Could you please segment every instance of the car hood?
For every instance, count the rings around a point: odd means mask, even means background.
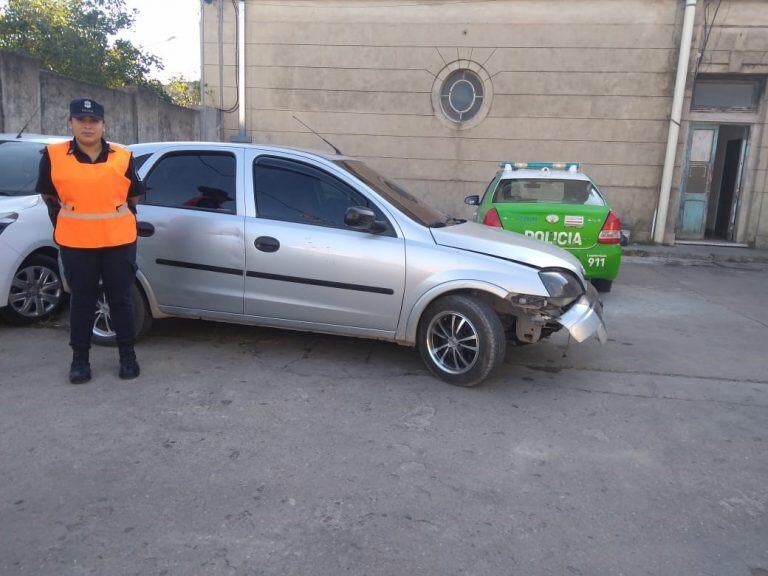
[[[0,213],[7,212],[14,212],[34,207],[40,202],[40,196],[36,194],[31,195],[19,196],[0,196]]]
[[[579,276],[583,276],[581,263],[567,251],[544,242],[513,232],[468,221],[462,224],[430,229],[435,242],[439,245],[485,254],[518,262],[539,268],[548,268],[552,267],[563,268],[573,271]]]

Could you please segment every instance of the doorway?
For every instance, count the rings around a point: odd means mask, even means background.
[[[681,202],[676,237],[683,240],[735,241],[738,208],[749,134],[749,126],[724,124],[693,124],[690,129],[681,194]]]

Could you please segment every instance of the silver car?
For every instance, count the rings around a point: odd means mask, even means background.
[[[606,338],[601,306],[577,259],[561,249],[522,236],[446,216],[422,202],[357,159],[278,147],[219,143],[157,143],[131,146],[148,191],[139,207],[138,279],[134,296],[138,336],[145,334],[154,318],[176,316],[378,339],[418,348],[427,367],[442,380],[461,386],[476,386],[503,362],[508,339],[531,344],[564,327],[578,343],[595,335],[602,341]],[[100,301],[93,338],[107,344],[114,338],[105,301]]]

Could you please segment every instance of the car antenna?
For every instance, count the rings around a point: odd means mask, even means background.
[[[337,155],[345,155],[338,148],[325,138],[318,133],[305,123],[296,116],[294,114],[293,117],[296,120],[318,137],[321,139],[333,149]]]
[[[19,132],[16,137],[16,139],[20,139],[22,134],[27,128],[29,124],[34,116],[38,111],[40,108],[40,104],[38,104],[38,105],[30,116],[29,118],[23,127]]]

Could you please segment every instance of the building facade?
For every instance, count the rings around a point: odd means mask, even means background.
[[[686,0],[284,0],[280,2],[204,0],[202,18],[203,91],[206,105],[222,110],[220,135],[226,141],[244,132],[255,142],[328,150],[326,145],[293,117],[299,118],[347,154],[360,157],[430,203],[458,217],[470,214],[462,198],[483,192],[501,161],[578,161],[602,189],[636,242],[651,239],[660,189]],[[763,0],[698,0],[665,240],[723,241],[768,247],[768,149],[765,78],[768,73],[768,4]],[[238,6],[244,6],[244,95],[239,99]],[[241,128],[239,112],[246,112]]]

